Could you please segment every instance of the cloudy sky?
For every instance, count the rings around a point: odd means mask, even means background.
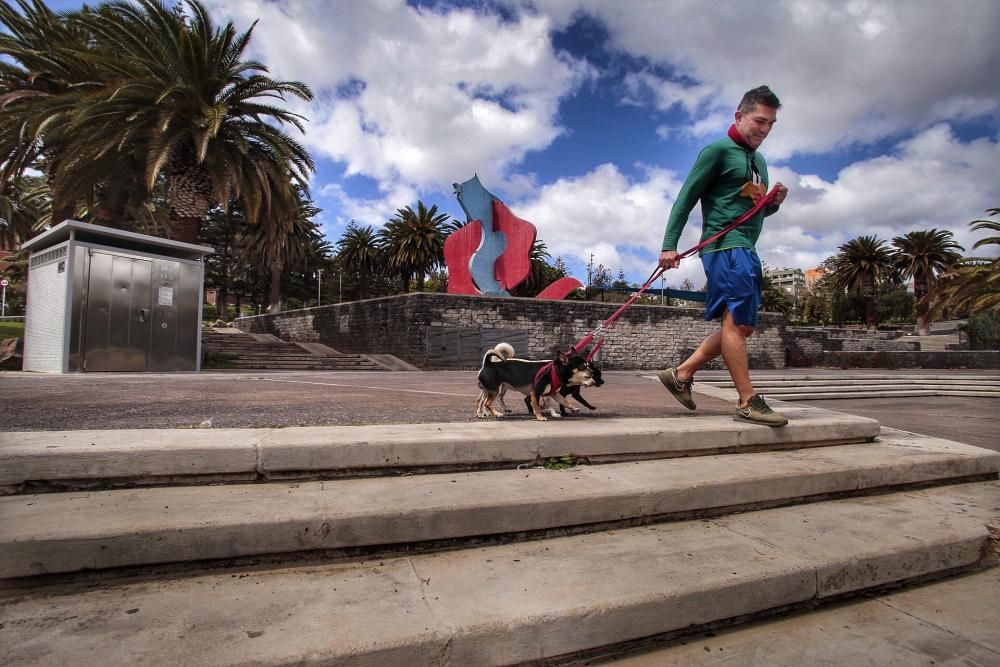
[[[743,91],[767,82],[783,100],[778,123],[762,148],[774,179],[788,185],[791,194],[779,214],[768,219],[758,249],[766,265],[812,268],[849,239],[872,232],[882,238],[931,227],[950,229],[970,253],[973,240],[966,225],[1000,203],[1000,3],[995,0],[830,0],[700,1],[692,0],[500,0],[484,2],[377,0],[205,0],[215,17],[244,29],[258,19],[250,54],[268,64],[276,78],[305,81],[316,92],[315,102],[297,109],[310,119],[304,141],[320,165],[312,187],[327,235],[335,242],[350,219],[379,227],[401,207],[423,200],[464,221],[451,186],[476,174],[515,214],[534,223],[553,256],[562,256],[583,280],[589,258],[640,282],[653,270],[669,208],[701,146],[725,134]],[[672,286],[689,276],[699,287],[704,281],[699,261],[689,260],[667,277]],[[698,242],[698,211],[681,240],[682,250]]]

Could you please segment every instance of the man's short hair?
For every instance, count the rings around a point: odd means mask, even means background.
[[[767,85],[763,85],[746,92],[740,102],[737,109],[740,113],[749,113],[753,112],[758,104],[776,109],[781,107],[779,99]]]

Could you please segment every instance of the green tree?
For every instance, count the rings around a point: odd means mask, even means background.
[[[265,266],[270,274],[270,293],[269,300],[271,312],[280,312],[282,308],[282,279],[286,271],[314,271],[330,247],[323,239],[323,234],[311,219],[320,212],[303,190],[296,193],[297,203],[293,215],[269,215],[260,223],[249,228],[247,250],[251,260]]]
[[[914,231],[894,238],[891,243],[894,247],[893,261],[897,270],[902,278],[913,278],[917,328],[919,335],[928,335],[929,318],[928,314],[931,293],[937,281],[937,276],[951,268],[962,256],[955,250],[964,250],[955,240],[951,231],[932,229],[925,231]]]
[[[759,310],[766,312],[779,312],[785,314],[789,313],[793,307],[793,303],[790,297],[780,288],[775,284],[773,279],[765,271],[763,278],[761,301]]]
[[[969,257],[963,259],[941,278],[938,288],[932,301],[931,311],[936,314],[948,312],[961,315],[983,311],[991,311],[1000,316],[1000,257]],[[991,246],[1000,246],[1000,220],[979,219],[968,223],[972,231],[988,231],[991,235],[979,240],[974,244],[973,249]],[[992,208],[987,211],[991,216],[1000,215],[1000,208]]]
[[[75,213],[74,199],[62,191],[55,179],[67,161],[63,153],[72,136],[68,129],[74,112],[88,97],[103,86],[103,76],[85,54],[92,49],[88,32],[73,19],[80,14],[74,11],[63,14],[53,12],[40,0],[17,0],[0,4],[0,109],[0,180],[5,185],[14,183],[30,169],[39,169],[45,174],[53,202],[39,225],[62,221]]]
[[[377,234],[371,226],[361,226],[352,219],[341,238],[336,242],[337,250],[337,260],[342,270],[356,278],[357,290],[357,299],[368,299],[373,276],[381,271],[384,264],[384,258]]]
[[[416,277],[418,291],[423,291],[426,275],[431,271],[444,265],[443,244],[449,234],[460,227],[445,213],[439,213],[436,204],[429,209],[419,200],[416,212],[409,206],[398,210],[393,218],[388,221],[378,236],[386,255],[386,267],[400,279],[403,293],[409,291],[410,281]]]
[[[53,221],[61,220],[81,202],[94,220],[116,222],[129,210],[139,210],[161,182],[170,215],[169,234],[177,240],[194,242],[212,204],[225,208],[235,198],[252,221],[295,214],[297,189],[304,189],[314,166],[306,150],[280,128],[288,124],[303,130],[301,117],[273,103],[289,96],[309,101],[313,96],[305,84],[270,79],[263,63],[242,59],[254,29],[239,33],[231,23],[218,28],[198,0],[187,0],[173,8],[160,0],[113,0],[83,11],[53,14],[38,0],[18,0],[20,13],[5,5],[1,17],[10,35],[0,43],[0,54],[9,57],[3,68],[3,102],[9,111],[0,122],[0,150],[8,175],[21,173],[40,157],[53,189]]]
[[[20,243],[29,239],[42,231],[44,226],[39,222],[49,215],[51,203],[48,187],[44,179],[37,177],[25,176],[0,184],[0,246],[5,245],[12,249],[16,248]]]
[[[544,241],[536,239],[530,251],[530,272],[526,279],[511,290],[512,296],[527,297],[535,297],[550,284],[565,275],[564,270],[554,265],[549,263],[550,255]]]
[[[237,202],[233,203],[227,210],[215,208],[210,212],[201,233],[202,240],[215,249],[213,253],[205,257],[205,286],[217,288],[217,301],[219,318],[228,319],[226,308],[230,295],[235,293],[236,282],[245,275],[249,259],[247,255],[247,233],[249,226]]]
[[[838,255],[833,258],[831,278],[838,289],[851,291],[859,295],[864,303],[867,329],[876,329],[878,324],[876,306],[878,285],[894,278],[893,257],[885,242],[873,236],[862,235],[840,246]]]
[[[879,322],[913,322],[915,309],[915,298],[903,283],[890,283],[880,286],[877,302],[877,316]]]

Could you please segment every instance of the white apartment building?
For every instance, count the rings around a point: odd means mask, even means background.
[[[770,269],[765,272],[765,275],[772,280],[773,284],[794,299],[797,299],[805,288],[805,276],[802,270],[798,268],[785,268],[781,269]]]

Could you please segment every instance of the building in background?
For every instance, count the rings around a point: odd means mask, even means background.
[[[804,272],[805,287],[810,288],[827,273],[822,267],[816,267],[818,268],[809,269]]]
[[[802,270],[797,268],[785,268],[781,269],[768,269],[765,274],[775,286],[783,291],[790,296],[793,300],[797,301],[805,287],[805,276]]]

